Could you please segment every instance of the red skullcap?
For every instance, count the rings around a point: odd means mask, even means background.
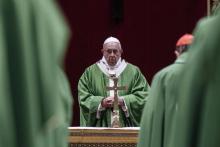
[[[192,43],[194,37],[192,37],[194,36],[190,34],[186,34],[184,35],[177,41],[176,46],[189,45]]]

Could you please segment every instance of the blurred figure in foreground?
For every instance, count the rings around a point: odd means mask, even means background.
[[[63,56],[68,37],[68,30],[64,21],[54,1],[48,0],[0,0],[0,147],[62,147],[67,146],[67,127],[70,122],[71,116],[71,110],[72,100],[66,77],[60,72],[62,64]],[[60,84],[65,86],[62,90]]]
[[[220,23],[220,16],[219,11],[217,8],[214,16],[201,20],[198,24],[195,30],[195,39],[194,43],[192,47],[193,48],[186,66],[182,77],[180,90],[178,92],[178,100],[177,105],[178,109],[175,120],[173,121],[174,127],[171,140],[170,147],[215,147],[219,146],[220,142],[219,138],[220,134],[219,132],[220,128],[220,116],[219,118],[220,109],[219,104],[220,106],[220,76],[219,78],[220,72],[220,49],[220,31],[219,27]]]
[[[181,69],[184,67],[188,54],[187,50],[193,41],[193,36],[190,34],[185,34],[177,41],[176,45],[175,54],[177,58],[175,62],[167,67],[164,68],[157,73],[156,74],[153,79],[148,101],[146,103],[142,117],[140,133],[139,138],[138,147],[169,147],[168,142],[167,142],[170,138],[172,123],[171,123],[176,111],[176,98],[175,93],[179,86],[178,80],[179,80],[177,75],[180,74]]]

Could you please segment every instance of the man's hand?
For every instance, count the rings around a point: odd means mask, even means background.
[[[124,102],[124,98],[123,97],[119,97],[118,100],[118,105],[121,106],[125,106]]]
[[[104,98],[101,103],[102,107],[109,108],[111,108],[113,105],[114,101],[114,97],[109,96],[109,97]]]

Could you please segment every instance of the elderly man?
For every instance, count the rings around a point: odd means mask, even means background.
[[[177,58],[174,64],[168,66],[159,71],[154,77],[152,83],[152,87],[150,91],[149,98],[145,108],[143,112],[143,115],[141,123],[141,128],[139,140],[138,147],[169,147],[168,142],[170,138],[171,134],[172,122],[173,117],[176,111],[176,97],[175,93],[178,88],[178,80],[177,76],[185,65],[186,58],[188,53],[186,52],[189,46],[193,40],[193,36],[190,34],[185,34],[177,41],[176,46],[175,54]]]
[[[103,56],[101,60],[87,68],[81,77],[78,84],[78,95],[80,107],[80,126],[89,126],[110,127],[112,122],[112,115],[114,99],[114,91],[107,91],[106,88],[108,86],[112,87],[114,82],[110,77],[113,73],[118,79],[118,86],[126,86],[128,90],[118,91],[119,120],[120,120],[121,127],[132,126],[139,126],[141,116],[145,101],[148,95],[149,86],[145,78],[141,72],[138,67],[126,62],[121,56],[123,52],[120,42],[117,38],[109,37],[104,41],[102,50]]]

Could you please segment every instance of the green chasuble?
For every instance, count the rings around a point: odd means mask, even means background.
[[[96,117],[97,110],[100,103],[103,98],[108,96],[110,92],[107,92],[106,88],[109,84],[109,79],[100,69],[97,64],[93,64],[85,70],[79,81],[78,88],[79,99],[80,107],[80,126],[90,126],[107,127],[111,127],[111,109],[108,109],[101,111],[101,116],[99,120]],[[133,65],[128,63],[126,67],[119,77],[118,86],[127,86],[129,90],[125,91],[119,91],[118,94],[119,96],[123,96],[128,109],[129,116],[129,120],[126,119],[124,112],[120,108],[120,121],[123,127],[127,126],[127,121],[131,121],[131,126],[139,126],[142,112],[146,99],[148,95],[149,86],[145,78],[137,67]]]
[[[220,144],[220,138],[219,140],[220,132],[220,76],[220,28],[219,30],[220,22],[220,15],[218,14],[217,16],[213,16],[200,22],[196,30],[195,37],[195,41],[192,47],[193,49],[190,55],[189,60],[186,64],[182,79],[181,85],[180,89],[178,93],[178,110],[176,115],[176,119],[174,119],[174,127],[171,140],[170,147],[218,147]]]
[[[1,18],[1,2],[0,5],[0,146],[15,147],[15,132],[14,134],[15,127],[13,123],[15,120],[15,118],[13,116],[13,111],[11,103],[11,101],[9,98],[10,94],[9,85],[9,80],[7,68],[7,60],[5,46],[6,48],[5,44],[3,31],[4,30],[3,25]]]
[[[66,147],[68,146],[67,137],[69,134],[69,132],[67,128],[70,126],[72,119],[72,106],[73,100],[71,92],[69,83],[64,72],[63,71],[59,69],[58,74],[59,91],[59,104],[57,107],[59,115],[61,119],[59,120],[61,121],[58,127],[55,129],[54,134],[54,147]]]
[[[57,134],[59,128],[66,128],[67,124],[63,124],[66,119],[63,115],[62,109],[67,109],[66,105],[61,105],[63,100],[60,85],[65,83],[58,79],[60,75],[57,69],[61,64],[68,37],[68,30],[58,8],[53,0],[0,0],[0,147],[61,147],[61,145],[56,146],[56,142],[60,139],[60,143],[65,141],[63,140],[67,135],[67,130],[64,129]],[[70,101],[67,102],[71,105]],[[64,116],[70,115],[69,113]],[[58,138],[57,136],[63,136]]]
[[[172,124],[172,120],[176,110],[176,100],[175,93],[178,86],[177,81],[178,81],[177,76],[178,75],[185,64],[185,61],[188,53],[183,53],[175,62],[175,63],[159,71],[154,77],[152,82],[152,86],[149,94],[149,98],[145,106],[142,117],[141,124],[141,128],[139,136],[138,147],[169,147],[167,143],[167,139],[168,141],[170,137],[170,132]]]

